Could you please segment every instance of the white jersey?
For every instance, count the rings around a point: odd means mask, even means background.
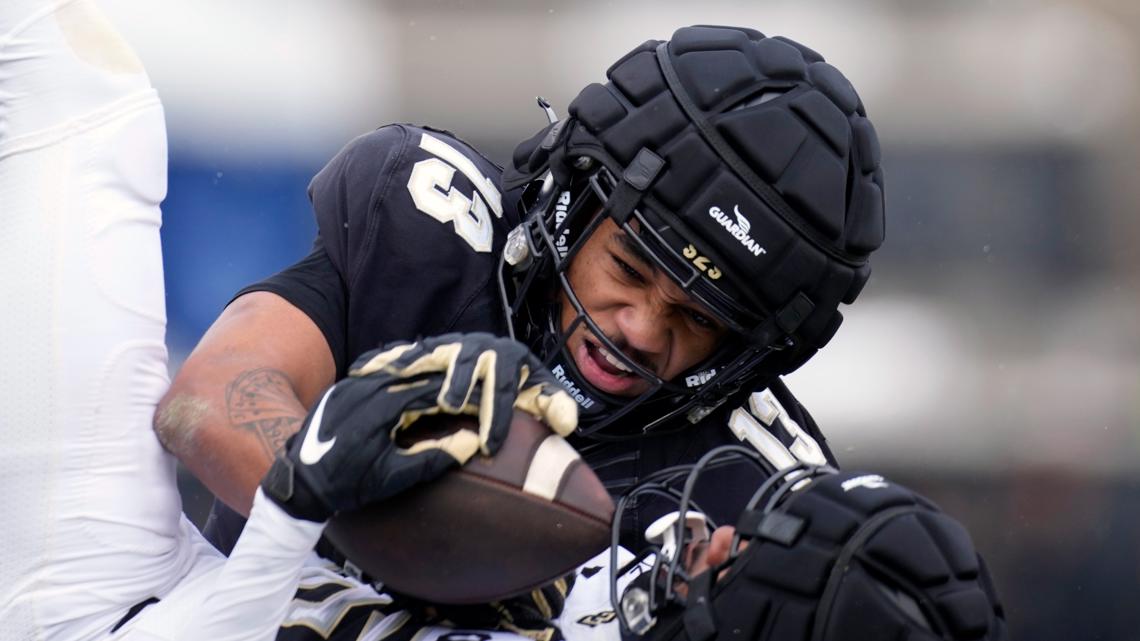
[[[244,534],[228,560],[208,545],[182,514],[173,458],[163,451],[151,429],[152,413],[168,385],[159,205],[166,192],[166,143],[162,106],[138,60],[89,0],[4,0],[0,5],[0,213],[8,226],[0,237],[0,443],[0,641],[328,639],[447,641],[524,641],[514,633],[411,626],[408,613],[392,610],[388,597],[323,565],[312,551],[323,525],[291,519],[259,493]]]
[[[169,591],[190,569],[203,548],[188,543],[194,528],[182,519],[172,460],[161,450],[149,427],[154,406],[168,384],[162,263],[159,244],[160,204],[166,189],[166,146],[162,107],[136,57],[87,1],[4,0],[0,5],[0,210],[5,227],[0,245],[0,443],[0,640],[93,638],[106,633],[134,602]]]
[[[621,641],[620,629],[610,596],[610,553],[608,549],[578,568],[573,588],[568,596],[562,613],[558,621],[559,628],[567,641]],[[643,563],[620,577],[617,584],[619,592],[649,566]],[[633,555],[624,549],[619,549],[618,564],[627,564]]]
[[[321,530],[318,524],[297,524],[272,536],[289,543],[277,564],[259,568],[257,580],[244,580],[240,572],[273,555],[254,549],[228,564],[183,516],[175,481],[175,461],[161,448],[150,426],[154,408],[168,385],[159,205],[166,193],[166,141],[162,107],[139,61],[89,1],[4,0],[0,5],[0,205],[7,228],[0,238],[0,391],[0,515],[0,640],[13,641],[130,638],[142,614],[110,635],[135,605],[159,599],[141,613],[188,610],[161,605],[185,600],[207,619],[220,607],[217,596],[234,600],[227,612],[245,613],[234,594],[247,583],[256,591],[265,579],[279,582],[256,598],[277,597],[278,607],[260,610],[264,616],[282,618],[306,555]],[[200,639],[201,619],[165,628],[159,638]],[[263,626],[244,624],[241,633],[217,638],[273,638],[278,623],[268,618]]]

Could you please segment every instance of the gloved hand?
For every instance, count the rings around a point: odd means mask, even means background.
[[[262,481],[263,492],[294,517],[320,522],[339,511],[354,509],[383,499],[440,475],[446,469],[464,463],[478,451],[492,455],[507,437],[514,407],[529,412],[561,436],[571,433],[577,426],[577,405],[540,361],[522,343],[484,333],[441,335],[410,344],[397,344],[363,354],[353,365],[348,376],[330,388],[307,417],[300,431],[292,436]],[[405,449],[394,444],[395,436],[422,415],[440,413],[478,415],[479,431],[459,430],[442,438],[423,440]]]

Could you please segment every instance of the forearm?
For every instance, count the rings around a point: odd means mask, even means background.
[[[239,641],[271,640],[277,638],[283,622],[288,615],[302,577],[320,583],[344,581],[334,575],[305,565],[325,524],[291,518],[263,495],[256,499],[250,517],[234,550],[224,562],[216,563],[214,558],[203,557],[189,575],[156,603],[146,608],[127,625],[123,634],[114,638],[126,641]],[[294,615],[304,616],[307,608],[294,609]]]
[[[306,413],[285,372],[270,368],[253,368],[234,372],[227,380],[190,390],[174,390],[162,404],[156,422],[156,428],[166,447],[219,498],[236,510],[247,516],[258,484],[287,439],[300,428]]]
[[[242,535],[216,581],[214,590],[207,598],[184,638],[223,641],[230,639],[275,638],[296,591],[304,562],[319,538],[325,525],[291,518],[264,496],[260,496]]]
[[[257,485],[290,435],[298,431],[311,404],[334,380],[335,366],[325,338],[308,317],[279,296],[256,291],[238,298],[225,310],[184,363],[156,411],[154,428],[161,442],[218,497],[238,512],[248,515]]]

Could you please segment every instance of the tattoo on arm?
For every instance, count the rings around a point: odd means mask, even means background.
[[[252,432],[259,440],[267,457],[271,459],[282,449],[287,438],[298,431],[305,415],[305,410],[298,400],[289,379],[285,373],[277,369],[262,368],[243,372],[228,385],[226,391],[226,405],[231,424],[238,429]]]

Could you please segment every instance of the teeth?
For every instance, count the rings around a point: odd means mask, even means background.
[[[603,346],[598,346],[598,351],[609,364],[626,373],[633,373],[633,370],[631,369],[619,359],[613,355]]]

